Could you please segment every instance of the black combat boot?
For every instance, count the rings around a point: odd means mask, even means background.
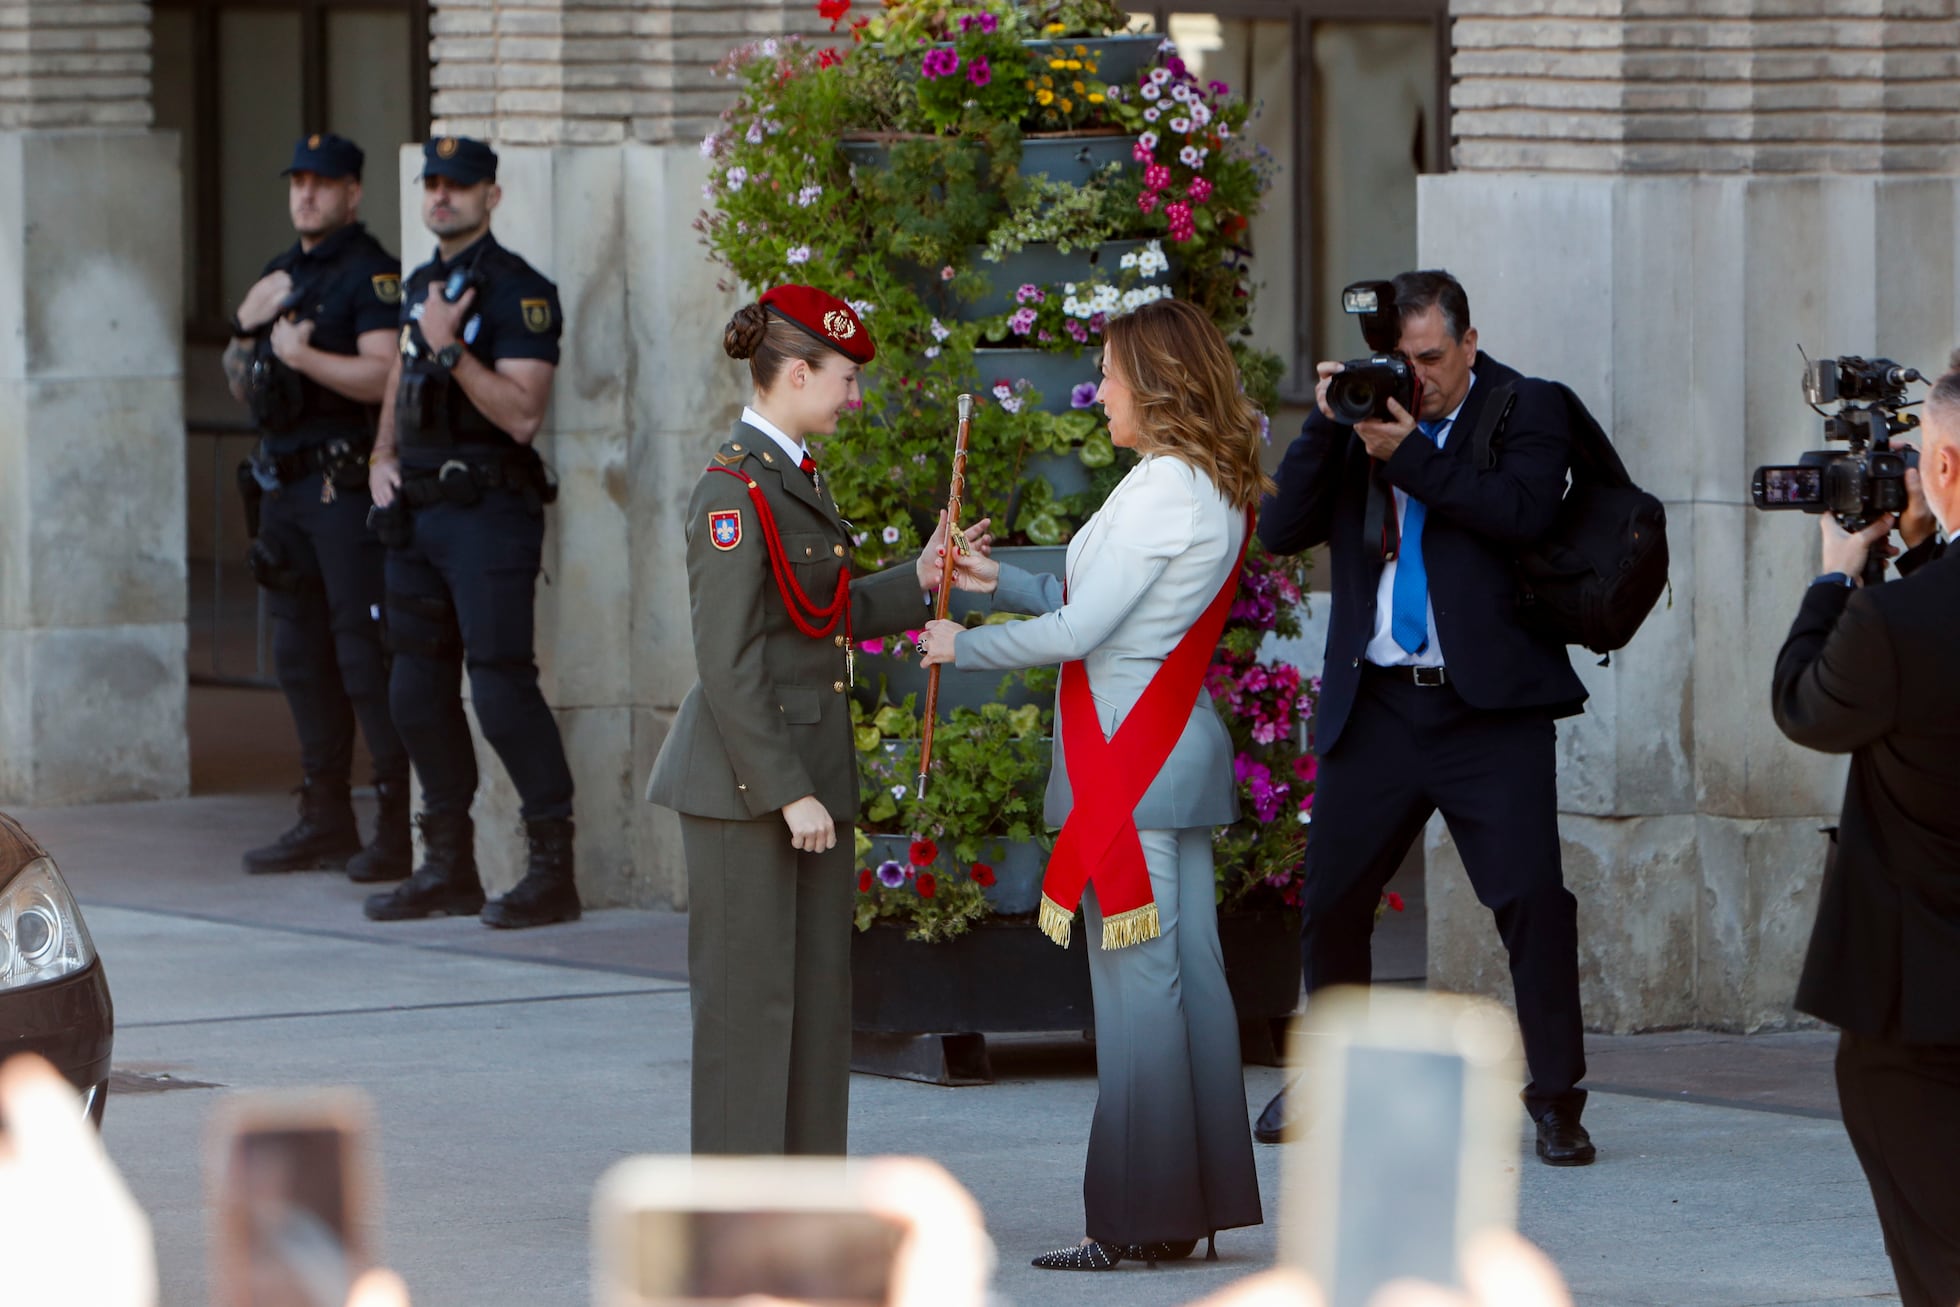
[[[366,917],[379,921],[418,919],[434,915],[476,915],[485,902],[474,859],[472,822],[467,812],[451,813],[427,812],[418,819],[425,845],[425,860],[407,881],[388,893],[372,895],[363,904]]]
[[[397,781],[376,781],[378,809],[374,839],[346,865],[349,880],[359,883],[398,881],[409,877],[413,866],[413,849],[410,831],[410,800],[408,782],[404,779]]]
[[[344,868],[351,857],[362,849],[347,785],[327,782],[317,777],[308,777],[299,788],[299,821],[270,844],[244,853],[243,866],[247,874],[279,873],[306,870]]]
[[[485,906],[480,917],[487,926],[504,929],[518,929],[579,920],[582,910],[574,879],[573,846],[573,820],[566,818],[529,821],[525,824],[530,857],[524,878],[509,893]]]

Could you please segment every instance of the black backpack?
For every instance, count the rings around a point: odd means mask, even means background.
[[[1610,440],[1576,394],[1563,384],[1554,384],[1565,401],[1572,439],[1571,479],[1550,531],[1517,558],[1520,615],[1527,628],[1562,643],[1582,645],[1603,656],[1626,646],[1667,587],[1669,559],[1662,502],[1633,483]],[[1498,386],[1485,404],[1474,437],[1473,454],[1480,469],[1495,466],[1494,445],[1516,401],[1515,385]]]

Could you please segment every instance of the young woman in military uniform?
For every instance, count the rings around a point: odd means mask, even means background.
[[[685,526],[692,623],[699,682],[687,696],[652,771],[647,798],[680,813],[689,889],[689,963],[693,1013],[692,1142],[696,1154],[841,1154],[845,1151],[850,1042],[850,936],[855,887],[852,824],[858,801],[849,698],[851,641],[921,627],[931,614],[922,593],[938,583],[938,532],[916,566],[853,579],[848,565],[854,540],[804,442],[834,432],[840,410],[856,399],[858,372],[876,350],[857,313],[842,301],[808,286],[784,285],[737,312],[725,331],[725,352],[751,364],[754,398],[694,489]],[[984,543],[984,521],[968,529],[968,540]]]

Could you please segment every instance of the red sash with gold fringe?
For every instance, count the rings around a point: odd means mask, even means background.
[[[1061,729],[1073,804],[1047,865],[1038,920],[1041,930],[1064,948],[1069,944],[1073,916],[1086,886],[1094,884],[1103,919],[1101,947],[1107,950],[1141,943],[1161,935],[1160,920],[1134,816],[1136,807],[1165,764],[1186,727],[1234,601],[1252,535],[1254,514],[1248,509],[1246,537],[1234,568],[1209,606],[1175,646],[1112,738],[1103,737],[1083,660],[1063,664],[1060,689]]]

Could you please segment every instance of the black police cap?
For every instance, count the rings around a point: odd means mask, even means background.
[[[296,141],[292,163],[281,175],[286,177],[302,171],[329,178],[361,177],[365,158],[364,151],[352,141],[334,134],[313,134]]]
[[[444,136],[430,139],[425,143],[423,177],[444,177],[467,186],[496,179],[498,159],[496,152],[483,142],[467,137]]]

